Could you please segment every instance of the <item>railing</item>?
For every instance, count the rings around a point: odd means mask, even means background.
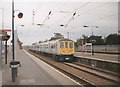
[[[119,49],[120,45],[94,45],[94,51],[97,52],[119,52],[118,47]],[[84,51],[89,51],[87,52],[91,51],[91,47],[89,46],[85,46],[87,47],[83,47],[85,48]],[[76,51],[82,51],[82,46],[78,46],[80,47],[76,48]]]

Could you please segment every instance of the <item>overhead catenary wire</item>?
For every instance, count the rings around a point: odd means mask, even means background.
[[[92,21],[87,23],[87,24],[91,24],[93,22],[94,23],[104,19],[104,17],[99,18],[94,20],[93,19],[89,21]],[[73,11],[73,13],[68,13],[68,14],[63,17],[62,19],[58,20],[55,21],[60,21],[61,20],[61,21],[66,18],[69,17],[67,16],[72,14],[73,16],[73,14],[75,11]],[[67,26],[66,27],[70,25],[69,23],[71,23],[69,21],[73,19],[71,18],[68,22],[68,19],[66,24]],[[90,11],[96,9],[95,7],[89,10]],[[77,17],[78,13],[77,11],[77,14],[74,16]],[[50,14],[53,14],[53,12],[51,9],[52,13]],[[100,6],[95,6],[98,7],[100,8]],[[85,13],[82,14],[83,16]],[[47,19],[46,21],[44,20],[46,23]],[[43,25],[44,23],[44,22],[42,23]],[[54,22],[55,24],[57,23],[55,22]],[[81,13],[80,15],[81,17]],[[101,6],[102,6],[102,5],[101,4]],[[86,11],[87,13],[87,10]],[[55,15],[53,15],[53,16],[54,16]],[[111,17],[111,16],[110,15],[110,17]],[[47,17],[46,16],[46,18],[47,18]],[[108,18],[109,18],[109,17],[108,16]],[[52,18],[51,19],[52,21]],[[73,20],[73,22],[74,22],[74,21]]]
[[[65,3],[67,2],[64,2],[59,8],[53,11],[52,10],[52,14],[57,13],[55,12],[60,12],[58,11],[66,5]]]
[[[34,10],[33,8],[32,15],[32,20],[28,27],[28,31],[27,29],[25,36],[26,34],[26,37],[28,37],[30,30],[31,26],[32,25],[30,24],[35,25],[35,21],[34,23],[35,20],[34,19],[37,12],[40,8],[41,6],[42,8],[42,6],[44,2],[42,2],[41,5],[39,5],[39,7]]]
[[[44,25],[47,20],[48,18],[49,20],[50,15],[54,14],[56,11],[50,11],[45,19],[41,25],[41,27]],[[61,7],[59,8],[56,10],[61,9]],[[62,7],[64,5],[63,3]]]
[[[41,2],[41,3],[38,8],[37,7],[34,11],[37,13],[42,6],[43,6],[44,2]]]
[[[45,19],[41,25],[41,28],[45,23],[48,18],[49,19],[50,14],[51,16],[51,11],[50,11]]]
[[[47,18],[48,20],[51,13],[51,10],[41,25],[41,28],[47,20]],[[67,26],[72,19],[74,19],[74,17],[76,13],[77,12],[75,12],[68,22],[67,23],[65,27],[67,27]],[[89,3],[91,2],[88,2],[82,5],[82,6],[77,9],[75,9],[76,11],[82,8],[83,7]],[[33,11],[33,26],[34,24],[34,17],[35,13],[34,15],[35,11]],[[90,1],[91,1],[92,0],[90,0]],[[55,12],[55,11],[54,10],[54,12]],[[69,13],[69,15],[70,15],[70,14]]]
[[[92,0],[90,0],[84,4],[80,7],[74,10],[77,11],[84,7],[90,3],[92,3],[90,1]]]
[[[50,15],[54,14],[56,11],[50,11],[45,19],[42,24],[38,24],[42,26],[41,27],[45,24],[45,22],[49,19]],[[57,9],[61,9],[61,7],[59,8]],[[63,5],[64,5],[63,3],[62,7]]]
[[[34,26],[35,25],[34,21],[34,17],[39,9],[40,9],[41,6],[38,6],[40,7],[35,10],[33,10],[32,15],[33,16],[32,21],[32,25]],[[47,19],[49,19],[50,14],[51,16],[51,10],[48,14],[48,15],[45,20],[44,20],[42,24],[40,24],[41,26],[42,27],[44,23],[45,23]],[[30,26],[29,26],[27,31],[25,35],[26,35],[27,38],[28,36],[30,31],[31,25],[30,23]],[[42,2],[42,4],[43,4],[43,3]]]
[[[56,21],[56,22],[51,25],[51,26],[54,25],[60,21],[64,19],[70,15],[72,14],[70,13],[73,13],[74,11],[74,13],[86,6],[86,5],[90,3],[91,0],[88,2],[87,2],[78,8],[73,11],[71,11],[71,12],[60,19]],[[68,21],[69,23],[72,19],[71,17],[70,20]],[[68,24],[67,23],[67,25],[68,25]]]
[[[105,2],[93,8],[85,11],[85,12],[79,14],[79,13],[77,13],[78,16],[83,15],[89,12],[88,11],[92,11],[101,7],[101,6],[104,6],[104,5],[109,4],[107,2]],[[69,15],[74,12],[69,12],[67,11],[66,13],[70,13],[66,15],[53,23],[52,25],[49,25],[53,27],[53,25],[57,24],[59,21],[61,21],[70,15]],[[88,2],[82,5],[81,7],[78,8],[78,9],[76,9],[77,11],[80,10],[80,8],[82,8],[89,4],[90,2]],[[62,11],[62,13],[64,13],[64,11]],[[61,12],[61,11],[60,12]],[[77,17],[77,16],[76,17]]]
[[[34,23],[35,19],[34,21],[35,16],[38,11],[42,6],[44,3],[45,2],[41,2],[41,3],[38,8],[34,9],[36,10],[33,9],[32,14],[32,20],[25,35],[28,35],[25,37],[28,37],[30,31],[31,25],[31,24],[34,25],[35,25],[35,21]]]
[[[73,18],[74,20],[74,16],[76,15],[76,12],[74,12],[72,16],[65,26],[65,29]]]
[[[106,16],[99,18],[95,20],[91,21],[85,24],[91,24],[99,21],[104,19],[109,18],[118,14],[116,13],[114,14],[113,14]]]
[[[82,8],[88,4],[89,4],[91,0],[90,1],[84,4],[80,7],[77,9],[75,9],[75,11],[73,15],[70,19],[65,26],[65,29],[73,18],[74,19],[75,14],[76,16],[76,11],[80,10]]]

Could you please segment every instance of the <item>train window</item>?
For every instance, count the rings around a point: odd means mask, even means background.
[[[65,42],[65,48],[68,48],[68,42]]]
[[[50,49],[50,42],[48,46],[49,46]]]
[[[54,48],[52,44],[51,48]]]
[[[57,48],[57,42],[56,44],[56,50]]]
[[[70,48],[73,48],[73,42],[70,42]]]
[[[60,48],[64,48],[64,42],[60,42]]]
[[[55,44],[54,43],[53,48],[55,48]]]

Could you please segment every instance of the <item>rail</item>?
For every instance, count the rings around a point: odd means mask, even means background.
[[[95,75],[104,79],[106,79],[116,83],[120,83],[118,79],[119,79],[118,76],[118,74],[110,72],[105,71],[101,69],[102,70],[91,67],[80,64],[76,62],[74,63],[63,63],[65,64],[76,69],[81,70],[85,72],[89,73],[93,75]]]
[[[87,85],[95,86],[100,84],[101,85],[108,84],[112,85],[110,84],[114,85],[117,85],[117,83],[112,81],[109,81],[100,77],[93,75],[89,73],[89,74],[74,68],[70,66],[66,65],[63,63],[58,62],[54,61],[49,58],[47,58],[38,54],[31,52],[29,52],[40,59],[45,62],[56,68],[61,71],[68,75],[72,78],[79,82],[80,83],[84,85],[86,84]],[[97,82],[96,80],[97,77]]]

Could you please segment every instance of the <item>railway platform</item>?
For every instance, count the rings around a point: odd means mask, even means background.
[[[114,63],[120,63],[120,60],[119,55],[115,54],[104,54],[98,53],[94,53],[94,55],[90,54],[92,53],[83,52],[85,53],[79,52],[75,52],[74,56],[78,58],[82,58],[94,60],[100,61],[104,61]]]
[[[4,64],[4,57],[2,61],[3,66],[2,75],[2,85],[76,85],[80,84],[75,81],[71,79],[65,75],[61,73],[47,64],[35,57],[30,54],[24,50],[22,48],[22,50],[17,48],[17,53],[15,61],[16,60],[17,60],[21,62],[21,67],[18,68],[18,75],[16,79],[16,82],[12,82],[11,75],[11,67],[10,69],[9,64],[11,60],[11,51],[8,52],[8,64]]]
[[[75,52],[75,54],[74,55],[77,61],[78,62],[79,62],[86,65],[97,68],[105,70],[112,72],[118,73],[119,74],[120,67],[119,66],[120,62],[119,55],[117,54],[108,54],[94,53],[94,55],[93,55],[90,53]]]

